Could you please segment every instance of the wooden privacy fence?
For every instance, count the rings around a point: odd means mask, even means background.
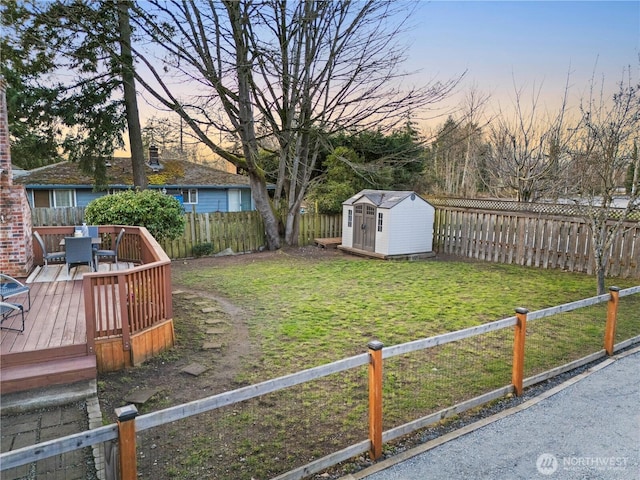
[[[292,374],[139,416],[133,405],[117,409],[118,425],[110,425],[8,452],[0,455],[0,470],[4,471],[39,460],[101,443],[111,444],[117,440],[120,454],[113,470],[106,472],[106,478],[118,478],[132,480],[138,478],[136,450],[136,433],[226,406],[233,405],[274,392],[310,382],[327,376],[368,365],[368,424],[369,438],[277,476],[278,480],[292,480],[306,477],[366,452],[375,460],[381,457],[383,444],[451,416],[491,401],[513,392],[519,396],[525,387],[563,373],[640,342],[640,334],[614,345],[614,339],[620,298],[640,293],[640,286],[622,290],[612,287],[610,293],[532,312],[519,307],[515,316],[469,328],[385,348],[379,341],[369,342],[369,352]],[[514,329],[511,368],[511,383],[507,385],[385,431],[381,428],[384,397],[382,383],[383,362],[391,358],[437,347],[511,328]],[[528,323],[559,314],[607,302],[606,323],[603,341],[604,349],[587,356],[525,379],[524,370]],[[119,469],[120,477],[116,477],[114,472]],[[484,355],[491,354],[488,348]]]
[[[85,211],[85,207],[60,207],[58,208],[32,208],[31,211],[32,223],[34,227],[45,226],[66,226],[81,225],[84,221]]]
[[[434,227],[434,248],[437,252],[494,262],[563,270],[593,274],[595,270],[595,263],[590,229],[580,218],[527,212],[494,211],[445,206],[436,208]],[[610,249],[605,254],[608,258],[608,277],[640,278],[640,222],[624,222]]]
[[[217,253],[229,248],[237,253],[256,251],[265,246],[266,240],[262,218],[257,211],[237,212],[185,213],[186,226],[183,236],[178,239],[160,241],[161,245],[170,258],[174,259],[194,256],[194,248],[208,243],[210,253]],[[341,215],[330,215],[306,213],[299,215],[299,227],[298,244],[302,246],[313,244],[315,237],[340,237],[342,233]],[[62,226],[81,225],[84,221],[84,207],[70,207],[66,208],[32,208],[32,220],[34,226]]]
[[[236,253],[256,251],[266,246],[266,240],[262,218],[256,210],[251,212],[205,213],[189,213],[185,215],[186,221],[185,233],[181,238],[170,241],[162,241],[161,244],[171,258],[182,258],[194,256],[194,247],[209,243],[212,253],[217,253],[229,248]],[[301,246],[313,244],[314,238],[323,237],[339,237],[342,233],[341,215],[299,214],[299,227],[298,244]]]
[[[543,215],[547,215],[583,217],[589,216],[592,211],[595,207],[573,203],[541,203],[519,202],[515,200],[494,199],[457,198],[437,197],[427,197],[428,201],[433,205],[437,207],[450,207],[462,209],[474,209],[494,211],[521,212],[534,213]],[[619,219],[625,210],[621,208],[609,208],[607,214],[610,219]],[[640,221],[640,210],[636,210],[626,218],[630,221]]]

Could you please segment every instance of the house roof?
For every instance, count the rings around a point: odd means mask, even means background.
[[[249,187],[249,180],[247,176],[229,173],[206,165],[189,162],[185,160],[173,159],[169,160],[160,160],[162,168],[155,173],[147,163],[145,168],[149,185],[187,187],[221,186],[226,187]],[[38,186],[85,186],[93,189],[93,177],[82,173],[76,163],[70,162],[61,162],[29,171],[24,175],[14,178],[14,183],[31,187]],[[107,184],[112,187],[117,186],[133,186],[133,180],[131,159],[118,157],[111,160],[111,166],[107,167]]]
[[[343,205],[351,205],[365,197],[375,205],[382,208],[391,208],[412,195],[414,195],[418,198],[422,198],[413,191],[399,191],[377,190],[367,190],[369,189],[361,191],[344,202]]]

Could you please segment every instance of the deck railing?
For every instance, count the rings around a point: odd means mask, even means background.
[[[83,274],[83,288],[87,329],[87,351],[91,354],[96,353],[96,341],[103,339],[121,338],[122,351],[126,352],[131,350],[131,337],[135,334],[172,318],[171,278],[170,269],[171,261],[158,243],[144,227],[127,226],[100,226],[99,231],[102,241],[101,249],[111,249],[119,231],[124,227],[125,233],[119,247],[119,260],[139,264],[134,267],[122,270],[88,273]],[[73,227],[39,227],[35,229],[42,235],[47,250],[57,250],[61,239],[73,234]],[[42,253],[37,243],[34,247],[34,263],[42,263]]]

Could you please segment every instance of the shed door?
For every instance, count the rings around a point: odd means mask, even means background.
[[[353,248],[369,251],[374,251],[375,247],[375,222],[376,218],[375,214],[376,210],[374,206],[370,205],[355,205],[354,212]]]

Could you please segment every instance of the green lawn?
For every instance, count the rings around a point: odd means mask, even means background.
[[[361,259],[305,259],[284,254],[277,259],[260,261],[240,266],[221,266],[180,274],[180,282],[194,287],[215,290],[251,312],[250,327],[253,341],[258,344],[263,355],[261,365],[269,371],[269,378],[364,352],[369,341],[376,338],[388,346],[513,316],[515,307],[526,307],[531,311],[593,296],[596,292],[595,278],[588,275],[488,263],[426,261],[414,262]],[[633,281],[616,279],[608,284],[623,288],[635,285]]]
[[[376,338],[388,346],[513,316],[515,308],[522,306],[532,311],[596,295],[595,279],[585,275],[496,264],[434,261],[408,262],[346,258],[311,260],[281,253],[276,259],[172,273],[179,283],[198,289],[216,291],[250,312],[249,329],[260,354],[248,359],[238,380],[246,385],[365,352],[369,341]],[[230,411],[223,410],[206,420],[208,436],[195,439],[178,457],[180,466],[170,478],[189,478],[213,464],[212,444],[233,479],[268,478],[367,438],[367,367],[361,367],[234,405]],[[383,426],[386,430],[510,383],[513,329],[503,330],[385,360],[383,384]],[[531,322],[527,339],[525,376],[551,368],[601,349],[607,306],[600,305]],[[621,300],[618,340],[640,334],[640,294]],[[615,279],[608,284],[626,288],[636,283]]]

